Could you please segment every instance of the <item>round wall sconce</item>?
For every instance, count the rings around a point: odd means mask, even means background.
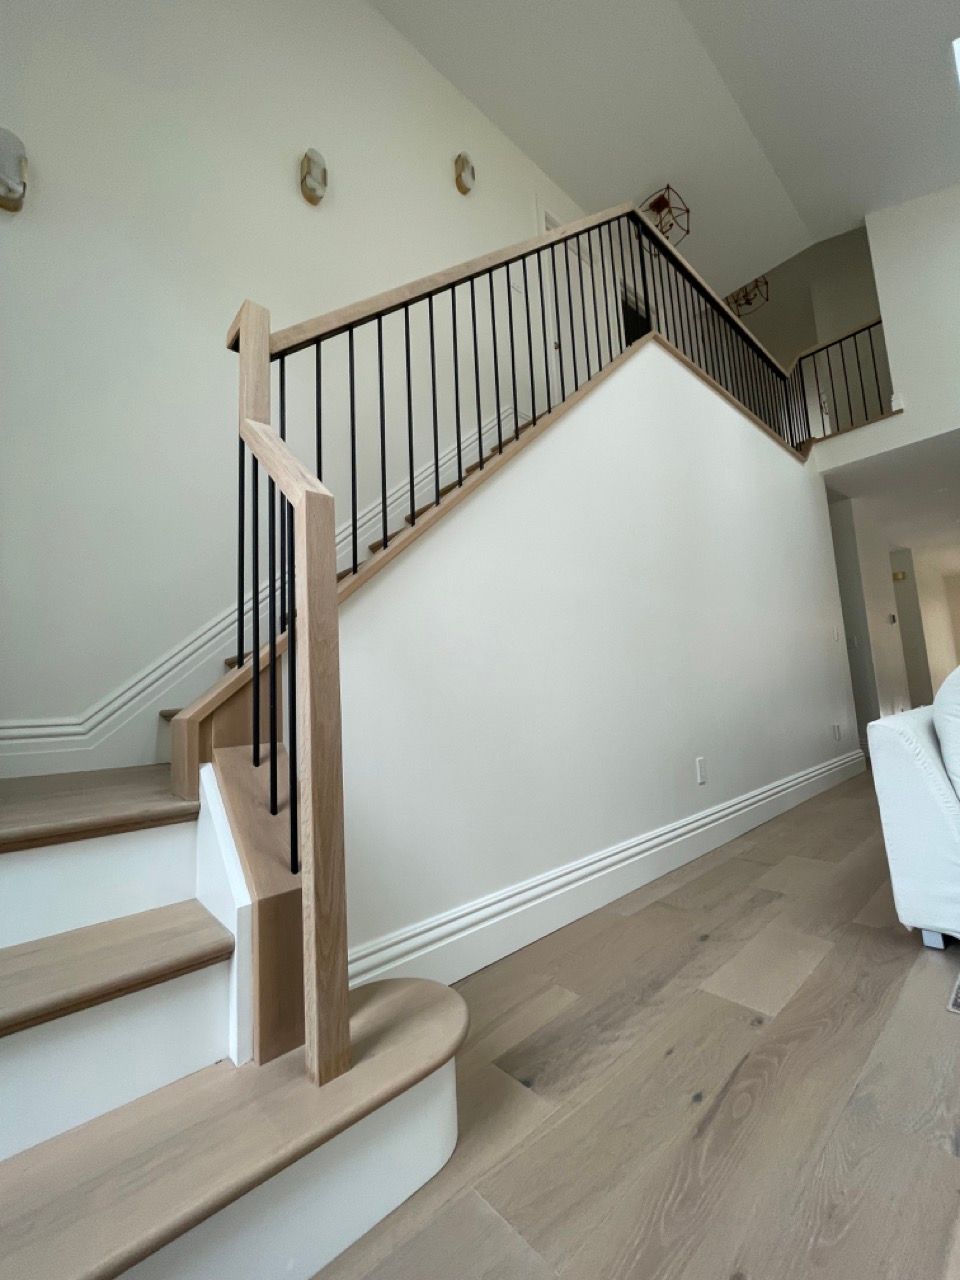
[[[455,183],[459,192],[464,195],[468,195],[474,187],[476,179],[475,167],[467,153],[462,152],[455,157]]]
[[[0,127],[0,208],[12,212],[18,212],[23,206],[26,188],[27,159],[23,141],[10,131]]]
[[[304,154],[300,163],[300,187],[303,198],[313,205],[318,205],[326,193],[328,181],[327,169],[325,160],[321,153],[314,149],[308,149]]]

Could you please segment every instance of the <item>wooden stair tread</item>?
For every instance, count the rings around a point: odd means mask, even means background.
[[[302,1048],[263,1066],[218,1063],[0,1163],[0,1280],[110,1280],[432,1073],[454,1055],[467,1031],[467,1010],[461,996],[441,985],[416,978],[374,982],[351,992],[351,1031],[354,1065],[349,1072],[319,1089],[305,1075]]]
[[[171,790],[169,765],[163,764],[46,775],[0,780],[0,853],[16,850],[180,822],[195,819],[199,810],[198,802],[177,797]]]
[[[77,929],[0,950],[0,1037],[115,998],[229,958],[234,948],[234,936],[195,900],[188,901]]]
[[[160,718],[168,722],[172,720],[183,708],[166,708],[160,710],[159,713]]]

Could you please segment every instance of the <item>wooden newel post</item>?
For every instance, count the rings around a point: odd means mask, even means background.
[[[327,491],[303,491],[295,508],[295,537],[297,632],[297,719],[298,723],[304,956],[305,1049],[307,1073],[319,1085],[346,1071],[350,1065],[339,646],[334,499]]]

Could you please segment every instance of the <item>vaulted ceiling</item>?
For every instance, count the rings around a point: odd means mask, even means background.
[[[641,0],[376,0],[377,7],[427,58],[587,210],[639,198],[670,180],[693,208],[693,229],[683,251],[723,291],[776,264],[808,244],[856,225],[871,210],[960,180],[960,94],[950,43],[960,30],[957,0]]]

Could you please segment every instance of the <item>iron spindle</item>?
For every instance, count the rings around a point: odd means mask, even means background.
[[[535,424],[537,420],[535,382],[532,336],[527,263],[527,257],[525,255],[521,260],[525,317],[526,325],[530,388],[531,402],[531,423]]]
[[[351,549],[352,571],[355,575],[358,570],[358,491],[357,458],[356,388],[355,383],[355,331],[352,326],[348,331],[349,420],[350,443],[351,493]]]
[[[494,273],[492,269],[488,274],[489,298],[493,363],[495,407],[497,432],[497,452],[502,454],[503,446],[502,420],[500,386],[499,357],[496,318],[496,308],[494,286]]]
[[[578,270],[581,300],[581,313],[583,328],[585,359],[588,382],[592,376],[589,347],[589,339],[586,308],[586,303],[583,273],[583,264],[581,238],[579,233],[576,238],[576,249],[578,264]]]
[[[381,498],[381,532],[383,549],[389,546],[386,446],[384,366],[383,351],[383,316],[379,315],[377,319],[378,385]]]
[[[608,362],[613,359],[612,342],[612,331],[610,313],[609,291],[608,287],[606,255],[603,240],[603,227],[596,228],[599,246],[600,268],[603,285],[603,295],[606,333],[608,346]]]
[[[412,527],[416,522],[416,503],[415,480],[413,399],[412,392],[410,325],[409,304],[403,307],[404,315],[404,329],[407,415],[409,491],[410,523]]]
[[[277,708],[277,655],[276,544],[276,487],[273,478],[268,478],[268,616],[269,652],[268,683],[268,719],[270,754],[269,783],[269,808],[272,816],[278,813],[277,787],[277,749],[278,731]]]
[[[429,349],[431,381],[433,446],[434,460],[434,489],[435,505],[439,505],[441,498],[439,446],[439,428],[437,390],[436,361],[434,315],[434,298],[432,293],[428,298]]]
[[[454,387],[454,411],[457,461],[457,480],[458,486],[462,485],[463,479],[461,407],[460,402],[459,346],[456,289],[455,284],[451,289],[452,348]]]
[[[236,645],[237,667],[241,667],[244,662],[244,598],[245,576],[244,562],[245,556],[245,457],[246,447],[242,436],[238,442],[238,550],[237,573],[237,626]]]
[[[559,297],[559,289],[557,275],[556,250],[556,243],[551,243],[550,250],[556,332],[558,367],[560,386],[560,399],[562,403],[566,398],[564,367],[563,369],[563,351],[561,333],[561,319]]]
[[[255,767],[261,764],[261,709],[260,705],[261,689],[260,658],[260,568],[259,541],[259,464],[257,458],[251,454],[251,541],[252,621],[251,651],[253,664],[251,692],[252,710],[252,760]]]
[[[297,716],[295,558],[294,535],[294,512],[292,504],[287,503],[288,589],[287,692],[288,710],[288,804],[289,808],[291,872],[295,875],[299,873],[299,814]]]
[[[546,312],[545,293],[543,275],[543,263],[542,250],[537,252],[538,288],[539,296],[545,380],[545,388],[547,404],[547,412],[552,411],[552,393],[549,364],[550,364],[548,351],[549,341],[546,319]]]
[[[513,289],[510,277],[510,268],[508,263],[504,269],[508,311],[509,345],[510,353],[511,383],[514,419],[514,438],[519,440],[520,428],[520,423],[518,397],[513,304],[512,298]]]
[[[481,404],[480,373],[476,308],[475,279],[469,281],[475,385],[475,395],[478,445],[478,454],[481,470],[484,465],[484,455],[483,426]]]
[[[286,630],[286,566],[287,550],[286,519],[285,515],[286,501],[281,493],[279,501],[280,507],[280,566],[279,589],[280,594],[279,611],[279,628],[281,633]],[[279,433],[281,440],[286,440],[286,356],[281,356],[279,362]]]

